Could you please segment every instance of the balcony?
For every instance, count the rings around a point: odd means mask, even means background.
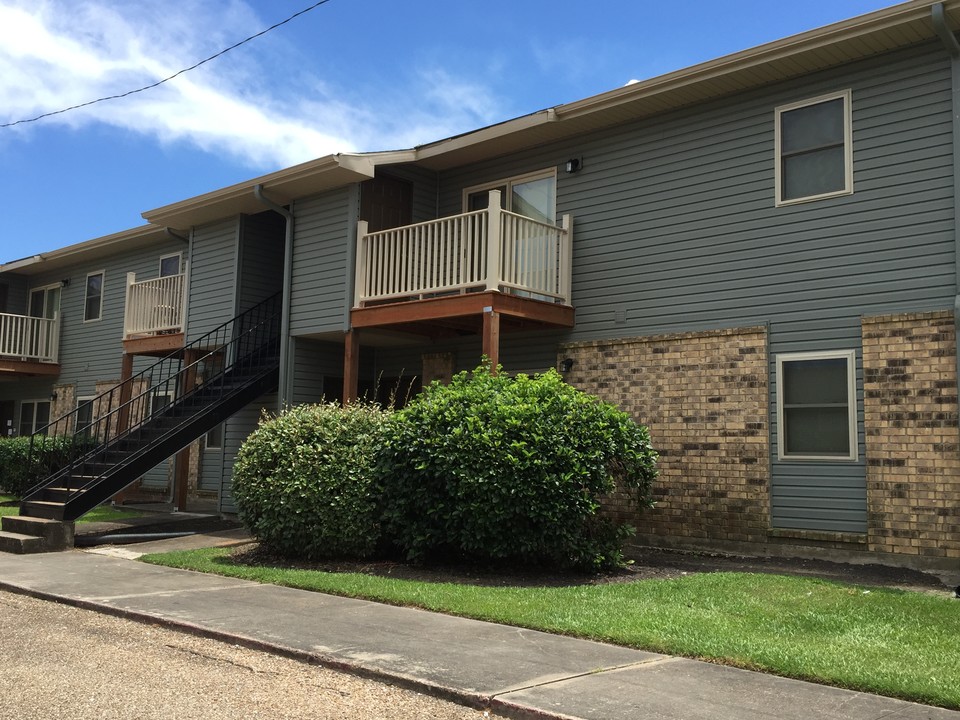
[[[124,318],[124,350],[132,354],[157,354],[171,351],[182,347],[185,316],[187,285],[187,273],[165,276],[137,282],[135,273],[127,273],[125,313]]]
[[[60,323],[59,316],[56,312],[52,318],[34,317],[2,313],[0,317],[0,373],[11,373],[19,376],[38,375],[56,375],[60,373],[59,358]]]
[[[499,292],[570,306],[571,253],[571,217],[566,215],[560,227],[500,209],[500,191],[491,191],[488,209],[368,234],[365,222],[359,222],[354,307],[359,308],[479,292]]]
[[[356,397],[361,332],[369,343],[386,342],[386,335],[399,333],[431,339],[481,334],[482,352],[496,368],[499,362],[500,333],[574,327],[575,315],[571,299],[573,217],[565,214],[560,227],[501,209],[499,190],[490,191],[488,208],[427,222],[370,233],[366,222],[358,222],[355,290],[344,352],[344,398],[348,401]]]

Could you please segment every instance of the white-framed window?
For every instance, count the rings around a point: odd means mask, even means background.
[[[803,353],[778,354],[776,360],[776,377],[778,454],[779,460],[846,460],[853,461],[858,460],[855,370],[856,356],[854,349]]]
[[[499,189],[501,193],[501,205],[503,209],[552,225],[556,222],[556,168],[549,169],[466,188],[463,192],[463,208],[465,212],[485,209],[488,203],[490,190]]]
[[[851,90],[846,90],[778,107],[775,110],[775,144],[776,166],[775,171],[776,205],[787,205],[853,193],[853,169]]]
[[[23,400],[20,409],[19,436],[28,436],[32,435],[50,423],[51,403],[49,400]]]
[[[158,277],[165,277],[178,275],[181,273],[182,257],[181,253],[174,253],[169,255],[161,256],[159,260],[159,266]]]
[[[96,272],[88,273],[86,277],[84,303],[84,322],[97,321],[101,319],[102,315],[103,294],[105,275],[105,271],[101,270]]]
[[[86,437],[90,437],[94,435],[95,430],[93,426],[95,420],[94,407],[95,396],[82,396],[77,398],[77,408],[75,433]]]
[[[210,450],[221,450],[223,447],[223,434],[224,426],[221,422],[206,434],[205,449]]]

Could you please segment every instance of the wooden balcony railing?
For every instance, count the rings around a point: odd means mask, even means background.
[[[128,273],[124,322],[124,336],[151,335],[166,332],[174,332],[183,330],[186,303],[187,277],[185,273],[136,282],[135,273]]]
[[[58,363],[60,328],[59,315],[55,313],[52,319],[2,313],[0,317],[0,358],[47,363]]]
[[[500,209],[500,191],[490,191],[488,209],[368,234],[366,221],[359,221],[354,306],[359,307],[378,302],[412,300],[480,290],[494,290],[569,305],[572,250],[572,217],[566,214],[560,227]]]

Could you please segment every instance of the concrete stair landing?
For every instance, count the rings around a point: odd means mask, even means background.
[[[0,519],[0,551],[19,554],[59,551],[72,548],[74,544],[74,523],[35,517],[15,516],[5,516]]]

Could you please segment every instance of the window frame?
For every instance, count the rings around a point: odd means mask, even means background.
[[[841,196],[853,194],[853,144],[852,121],[852,89],[843,90],[775,107],[775,203],[776,207],[787,206]],[[782,145],[782,117],[784,113],[827,102],[838,99],[843,99],[844,149],[844,188],[814,195],[786,199],[782,198],[784,187]]]
[[[174,277],[183,274],[183,252],[174,252],[159,257],[158,264],[158,278],[163,277]],[[178,265],[177,266],[178,270],[175,274],[166,276],[162,275],[163,265],[163,261],[176,257],[178,261]]]
[[[215,451],[222,451],[224,446],[225,427],[225,423],[221,422],[205,434],[204,439],[204,450]],[[211,444],[211,436],[218,431],[219,429],[219,437],[216,444]]]
[[[463,214],[469,212],[469,197],[474,194],[503,187],[505,188],[505,205],[504,209],[510,212],[515,212],[512,208],[512,186],[540,179],[554,179],[554,191],[553,206],[551,210],[551,222],[556,223],[557,211],[557,179],[558,175],[556,166],[544,169],[480,184],[464,188],[462,192],[461,206]]]
[[[88,433],[92,433],[93,428],[95,428],[97,421],[95,402],[97,396],[92,395],[80,396],[76,397],[76,425],[74,429],[74,434],[79,434],[82,428],[80,426],[80,410],[82,406],[89,405],[90,409],[90,423],[88,427]]]
[[[790,353],[778,353],[776,359],[777,457],[779,461],[788,462],[799,461],[855,462],[859,460],[858,434],[858,414],[856,388],[856,351],[853,349]],[[788,362],[817,360],[845,359],[847,363],[847,408],[849,453],[845,455],[824,455],[789,453],[785,451],[784,396],[783,365]]]
[[[17,420],[17,428],[18,436],[23,437],[31,437],[36,434],[38,430],[37,419],[37,409],[40,404],[46,404],[48,407],[48,421],[42,427],[49,425],[53,409],[53,404],[51,400],[39,398],[41,399],[26,399],[20,401],[19,414]],[[31,432],[27,435],[23,435],[22,431],[23,423],[23,409],[25,405],[33,405],[33,416],[31,422]]]
[[[83,303],[83,322],[86,323],[101,321],[103,317],[103,303],[105,292],[105,270],[98,270],[86,274],[84,286]],[[88,296],[89,284],[90,277],[100,275],[101,279],[99,296],[98,313],[97,317],[87,317],[87,307],[90,296]]]

